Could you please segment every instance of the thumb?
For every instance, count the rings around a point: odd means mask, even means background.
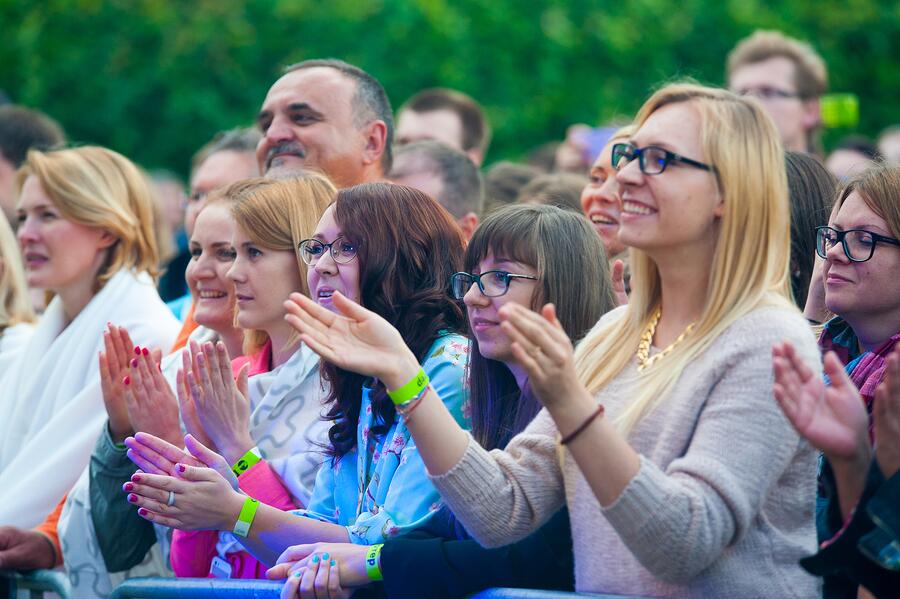
[[[245,363],[241,368],[238,374],[237,383],[237,388],[239,392],[245,399],[249,399],[248,386],[248,381],[249,363]]]
[[[834,351],[830,351],[826,353],[823,362],[824,370],[831,382],[831,386],[838,389],[855,388],[844,367]]]
[[[189,433],[184,439],[186,448],[190,454],[202,463],[211,468],[215,468],[226,461],[224,458],[212,450],[208,448]]]
[[[271,568],[266,571],[266,578],[270,580],[282,580],[286,578],[292,565],[291,563],[282,563]],[[2,554],[0,554],[0,559],[2,559]]]

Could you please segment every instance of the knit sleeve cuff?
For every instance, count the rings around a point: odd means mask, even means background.
[[[100,474],[118,477],[124,476],[129,478],[137,467],[127,458],[127,447],[114,443],[111,437],[107,420],[104,425],[101,433],[98,438],[91,460],[92,466]]]

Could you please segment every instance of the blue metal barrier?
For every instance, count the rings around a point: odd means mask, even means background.
[[[69,599],[71,592],[69,581],[63,572],[52,570],[37,570],[26,573],[4,570],[0,572],[0,599],[15,599],[19,590],[29,591],[31,599],[39,599],[45,592],[54,592],[64,599]]]
[[[597,599],[649,599],[647,598],[602,594],[580,593],[575,593],[556,591],[526,589],[506,588],[495,588],[485,590],[470,596],[470,599],[573,599],[579,597]]]

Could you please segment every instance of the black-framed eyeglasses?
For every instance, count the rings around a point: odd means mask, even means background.
[[[614,169],[621,170],[629,162],[637,158],[641,172],[648,175],[654,175],[663,173],[670,162],[678,162],[704,170],[713,171],[713,166],[677,154],[657,146],[648,146],[640,148],[628,143],[617,143],[612,146],[612,165]]]
[[[324,243],[316,239],[306,239],[300,242],[298,246],[301,258],[306,264],[311,266],[316,264],[320,258],[324,255],[325,251],[329,251],[335,263],[344,264],[351,262],[357,255],[358,250],[357,245],[341,237],[339,237],[330,243]]]
[[[505,295],[509,289],[510,282],[514,279],[538,280],[535,276],[515,274],[500,270],[490,270],[476,275],[471,273],[461,272],[454,273],[451,277],[451,283],[452,293],[455,299],[462,299],[469,290],[473,284],[477,284],[482,294],[487,297],[497,297]]]
[[[861,229],[852,229],[844,231],[838,230],[828,226],[820,226],[815,228],[816,236],[816,252],[820,258],[825,259],[827,252],[837,244],[841,243],[845,255],[851,262],[866,262],[873,256],[877,243],[884,243],[900,247],[900,240],[884,236]]]

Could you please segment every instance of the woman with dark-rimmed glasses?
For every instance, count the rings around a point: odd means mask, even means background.
[[[825,381],[797,362],[792,346],[785,344],[776,348],[776,398],[800,434],[824,453],[826,460],[821,473],[818,524],[819,540],[828,544],[821,552],[802,563],[809,571],[825,577],[825,596],[854,596],[861,585],[879,597],[893,596],[900,583],[897,528],[881,530],[881,524],[900,521],[900,388],[900,349],[900,202],[900,167],[879,166],[868,170],[849,182],[839,195],[828,226],[816,227],[816,252],[824,261],[825,306],[837,316],[826,323],[818,344],[825,354]],[[892,359],[895,371],[892,383],[884,382]]]

